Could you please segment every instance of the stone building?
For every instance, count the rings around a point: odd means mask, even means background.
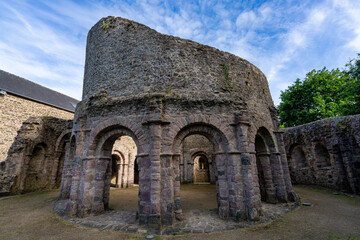
[[[71,216],[85,217],[91,214],[100,214],[107,210],[114,163],[114,144],[120,137],[129,136],[136,144],[136,161],[139,173],[138,222],[153,228],[159,228],[163,225],[171,225],[175,219],[182,220],[180,189],[181,181],[195,181],[190,173],[193,168],[191,161],[202,170],[209,169],[209,173],[201,176],[203,181],[208,180],[216,183],[219,218],[227,218],[257,220],[262,216],[261,201],[276,202],[294,201],[296,197],[291,184],[282,136],[278,128],[277,114],[271,98],[266,78],[260,70],[247,61],[231,54],[195,42],[161,34],[143,25],[122,18],[106,17],[93,26],[88,35],[83,92],[83,99],[77,106],[67,154],[66,153],[58,206],[65,206],[62,213]],[[196,147],[187,147],[188,142],[195,142],[191,137],[201,135]]]
[[[360,114],[354,116],[338,117],[325,119],[295,127],[283,129],[285,130],[284,138],[292,182],[296,184],[306,184],[315,185],[356,194],[360,194]]]
[[[0,71],[0,133],[0,162],[5,160],[8,151],[13,143],[18,131],[21,127],[23,122],[27,120],[29,117],[40,116],[48,116],[65,119],[73,119],[74,115],[75,107],[78,102],[78,100],[72,98],[27,80],[1,70]]]

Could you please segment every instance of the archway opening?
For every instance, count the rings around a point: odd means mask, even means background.
[[[181,180],[180,191],[182,210],[185,212],[193,210],[206,210],[217,209],[218,205],[217,201],[215,173],[216,165],[215,167],[214,152],[214,143],[211,142],[207,136],[200,134],[190,134],[184,138],[181,144],[180,169]]]
[[[281,162],[272,137],[269,131],[265,127],[260,127],[255,137],[255,142],[256,162],[258,174],[259,188],[262,201],[270,203],[276,203],[279,201],[285,201],[284,192],[285,185],[281,181],[279,178],[278,169],[280,169]]]
[[[115,136],[111,137],[111,143],[109,148],[111,155],[111,159],[107,167],[106,171],[108,178],[106,184],[110,185],[105,188],[104,196],[109,195],[108,208],[118,210],[136,211],[138,207],[138,185],[134,185],[135,183],[135,159],[137,152],[137,146],[133,138],[127,135],[117,135],[115,140]],[[110,192],[107,194],[105,189],[109,189]]]
[[[63,136],[60,142],[59,146],[57,150],[59,153],[57,167],[56,169],[54,187],[56,188],[60,188],[65,163],[66,153],[67,149],[70,148],[70,137],[71,133],[69,132]],[[71,154],[68,154],[68,158],[69,156]]]
[[[255,141],[256,161],[258,173],[259,185],[261,197],[262,202],[267,200],[267,198],[265,183],[265,176],[263,168],[266,163],[264,162],[268,160],[265,158],[268,158],[269,154],[264,141],[259,135],[256,135]]]
[[[194,161],[194,183],[210,183],[210,179],[209,162],[207,157],[203,155],[197,155],[196,157],[195,155]]]
[[[46,160],[46,151],[47,147],[45,143],[40,143],[35,146],[33,150],[28,163],[28,167],[26,173],[26,178],[24,183],[24,187],[23,191],[25,192],[29,192],[39,190],[43,188],[44,188],[44,184],[46,184],[43,174],[44,167]]]

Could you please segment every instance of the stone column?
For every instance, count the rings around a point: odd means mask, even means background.
[[[95,158],[91,156],[90,157],[83,159],[82,160],[82,167],[80,179],[80,182],[78,190],[78,204],[77,215],[80,217],[84,217],[90,214],[92,210],[91,207],[93,205],[94,197],[95,172],[96,171],[95,166]]]
[[[125,161],[121,159],[120,162],[120,164],[118,166],[118,177],[117,184],[119,188],[123,188],[123,164],[124,166],[123,161]]]
[[[123,188],[127,188],[128,186],[129,181],[128,181],[129,179],[128,178],[129,164],[125,163],[124,165],[123,163]]]
[[[121,162],[119,163],[117,163],[117,173],[116,184],[116,188],[121,188],[121,182],[122,184],[121,177]]]
[[[149,124],[150,140],[150,148],[149,157],[151,164],[150,169],[151,167],[151,174],[150,185],[151,183],[150,191],[150,195],[151,211],[148,217],[148,225],[155,228],[161,228],[161,213],[160,209],[161,189],[161,166],[160,162],[161,142],[161,127],[160,122],[152,122]]]
[[[162,153],[161,156],[161,223],[164,225],[172,225],[173,222],[174,208],[173,204],[174,200],[174,181],[173,177],[174,175],[174,171],[173,167],[177,167],[173,164],[172,154],[170,153]]]
[[[272,152],[274,153],[270,153],[270,162],[272,171],[273,181],[276,187],[276,197],[278,201],[283,202],[287,202],[287,195],[285,183],[283,174],[281,161],[279,152]]]
[[[179,167],[180,159],[180,154],[174,154],[173,157],[173,175],[174,179],[173,179],[174,199],[174,206],[175,218],[179,220],[181,220],[183,219],[182,215],[182,211],[180,195],[180,184],[181,186],[180,179],[180,171]]]
[[[226,154],[222,152],[220,153],[215,153],[215,161],[217,169],[217,194],[219,210],[219,214],[220,218],[225,219],[227,219],[229,215],[229,201],[227,175],[225,162],[226,158]]]
[[[148,216],[150,215],[151,211],[150,197],[151,183],[151,168],[150,170],[151,163],[149,158],[149,154],[141,153],[136,156],[138,162],[139,178],[139,193],[138,204],[139,220],[139,224],[144,225],[142,224],[147,224],[148,220]]]
[[[280,154],[282,169],[284,179],[286,188],[287,195],[287,199],[291,201],[296,201],[297,197],[298,198],[296,194],[293,190],[290,175],[289,168],[287,160],[286,154],[283,137],[283,131],[274,131],[275,136],[278,147]]]
[[[236,135],[238,143],[238,148],[241,153],[240,157],[241,167],[241,173],[243,181],[244,200],[246,212],[246,216],[248,220],[258,220],[261,213],[261,199],[258,184],[253,181],[259,178],[255,177],[256,165],[256,158],[253,153],[249,152],[248,139],[248,128],[251,127],[247,116],[240,116],[235,124],[236,128]],[[240,214],[240,216],[244,214]]]
[[[95,162],[95,177],[94,186],[95,190],[93,198],[92,208],[91,211],[93,214],[97,214],[102,213],[105,209],[106,206],[104,205],[108,203],[108,196],[105,196],[105,193],[108,194],[108,189],[106,188],[110,188],[110,184],[108,178],[108,170],[111,159],[112,158],[106,158],[100,157],[102,158],[97,158]]]
[[[241,219],[246,220],[245,208],[244,201],[244,192],[243,177],[241,171],[241,152],[230,152],[229,156],[230,160],[227,166],[229,170],[228,173],[230,176],[228,177],[229,187],[229,197],[230,211],[230,215],[238,221]]]
[[[84,148],[86,148],[86,140],[88,136],[88,133],[92,130],[88,129],[84,129],[85,130],[75,130],[77,137],[75,154],[74,158],[72,162],[72,174],[70,194],[69,202],[68,203],[65,211],[67,215],[75,216],[78,212],[79,203],[78,198],[79,200],[79,195],[83,194],[83,190],[79,188],[82,167],[84,156]],[[85,124],[83,121],[82,125],[85,128]]]

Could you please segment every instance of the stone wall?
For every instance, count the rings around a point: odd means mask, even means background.
[[[214,146],[205,136],[201,135],[192,135],[185,138],[182,145],[182,151],[180,169],[181,182],[185,183],[208,182],[215,183],[215,168],[213,164],[214,154]],[[203,167],[199,162],[201,157],[204,161]]]
[[[61,187],[60,186],[65,155],[65,147],[68,142],[70,135],[70,130],[72,126],[72,121],[48,117],[32,117],[23,123],[14,141],[9,150],[6,160],[0,163],[0,194],[13,194]]]
[[[342,191],[353,193],[360,194],[360,114],[354,116],[338,117],[321,120],[296,127],[283,129],[285,130],[284,139],[292,182],[298,184],[306,184],[317,185]]]
[[[72,112],[67,111],[37,102],[16,96],[9,93],[6,95],[0,95],[0,133],[0,162],[5,160],[7,153],[15,138],[19,129],[24,121],[26,121],[29,117],[38,116],[50,116],[58,118],[67,119],[73,119],[74,115]]]

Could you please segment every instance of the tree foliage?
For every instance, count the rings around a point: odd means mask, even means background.
[[[321,70],[313,70],[307,74],[304,80],[297,79],[293,85],[286,90],[281,92],[281,102],[279,106],[281,124],[286,127],[296,126],[324,118],[331,117],[358,114],[360,113],[360,53],[357,58],[349,61],[343,70],[336,69],[330,70],[324,68]]]

